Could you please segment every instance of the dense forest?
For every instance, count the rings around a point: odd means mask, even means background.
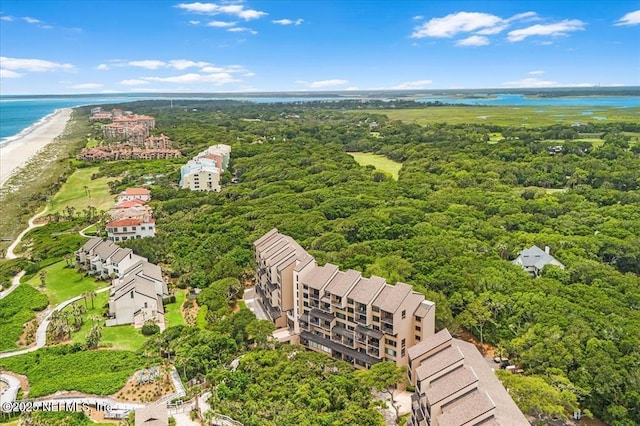
[[[293,237],[322,263],[329,262],[386,278],[390,282],[405,281],[437,303],[437,326],[466,331],[502,350],[525,371],[517,385],[525,398],[544,385],[556,405],[572,410],[579,406],[612,425],[640,424],[640,145],[631,143],[627,132],[640,132],[640,123],[559,125],[537,128],[437,124],[421,126],[388,120],[385,116],[350,110],[354,103],[335,104],[263,105],[234,102],[193,100],[179,108],[169,109],[166,101],[150,101],[127,104],[125,108],[156,116],[157,132],[167,134],[187,158],[217,142],[233,146],[231,168],[223,177],[222,193],[199,193],[177,189],[180,161],[119,162],[103,163],[97,176],[114,176],[113,192],[152,181],[153,205],[158,231],[157,238],[128,241],[124,244],[164,267],[177,285],[204,288],[200,301],[210,305],[207,331],[167,331],[162,337],[177,357],[186,348],[201,348],[203,354],[196,363],[183,363],[185,376],[208,375],[229,385],[215,396],[223,412],[234,413],[244,404],[243,388],[266,394],[245,372],[279,364],[281,355],[259,352],[246,359],[232,376],[221,378],[215,367],[229,362],[249,334],[243,325],[221,337],[221,324],[232,320],[216,309],[220,283],[247,282],[253,276],[252,241],[273,227]],[[511,262],[523,248],[546,245],[567,268],[546,267],[541,278],[534,279]],[[374,152],[404,164],[397,181],[381,171],[358,165],[348,151]],[[334,390],[352,416],[361,416],[351,401],[361,397],[349,389],[352,400],[344,400],[345,382]],[[531,415],[546,414],[544,404],[529,400],[521,403]],[[254,410],[240,415],[247,425],[265,408],[256,400]],[[297,402],[291,402],[291,418],[272,418],[285,424],[301,417]],[[215,355],[204,350],[209,339],[221,348]],[[602,140],[602,145],[583,140],[584,135]]]

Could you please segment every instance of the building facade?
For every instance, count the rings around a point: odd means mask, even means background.
[[[334,265],[328,264],[321,266],[293,239],[273,229],[254,243],[254,252],[257,265],[257,276],[256,291],[270,318],[279,327],[287,327],[293,337],[292,341],[298,340],[303,346],[346,361],[359,368],[367,368],[380,361],[390,361],[400,366],[407,365],[407,349],[417,343],[425,340],[434,334],[435,324],[435,304],[426,300],[422,294],[413,291],[411,286],[401,283],[391,286],[381,277],[363,278],[359,272],[351,270],[344,272]]]
[[[191,160],[181,167],[181,178],[178,186],[184,189],[189,189],[193,191],[214,191],[218,192],[222,189],[220,181],[222,173],[227,169],[230,158],[231,147],[227,145],[219,144],[211,146],[206,150],[200,153]]]
[[[146,217],[142,218],[131,218],[119,219],[108,222],[105,226],[108,239],[115,242],[141,238],[154,237],[156,234],[155,219]]]
[[[126,201],[141,200],[139,201],[147,202],[151,200],[151,192],[149,189],[137,187],[132,188],[127,188],[118,195],[118,203]]]

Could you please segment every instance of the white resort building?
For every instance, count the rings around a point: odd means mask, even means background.
[[[231,147],[227,145],[219,144],[210,147],[196,156],[181,168],[180,188],[189,189],[193,191],[221,191],[220,179],[223,172],[227,169],[230,157]]]

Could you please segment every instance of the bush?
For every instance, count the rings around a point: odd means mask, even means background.
[[[176,298],[175,295],[171,295],[171,296],[163,298],[163,305],[171,304],[176,302]]]
[[[149,324],[145,323],[142,328],[142,334],[146,336],[148,336],[156,334],[160,332],[160,327],[156,324]]]

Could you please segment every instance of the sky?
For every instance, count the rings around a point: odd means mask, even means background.
[[[0,4],[0,95],[33,94],[192,92],[202,93],[233,92],[441,89],[590,86],[640,86],[640,0],[519,1],[293,0],[257,1],[251,0],[185,1],[145,0],[110,1],[4,0]]]

